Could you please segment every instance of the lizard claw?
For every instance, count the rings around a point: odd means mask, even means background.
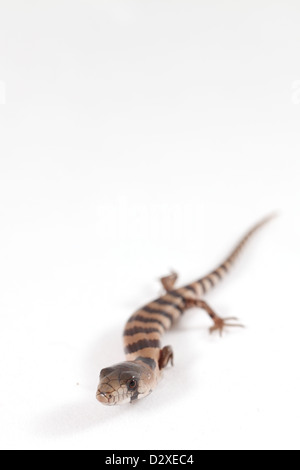
[[[214,319],[214,325],[209,329],[211,335],[214,331],[219,331],[221,337],[225,327],[237,327],[244,328],[244,325],[236,323],[228,323],[228,321],[237,321],[239,320],[235,317],[231,317],[225,318],[223,319],[218,317]]]

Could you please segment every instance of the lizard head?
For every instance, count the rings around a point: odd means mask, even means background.
[[[147,361],[152,361],[147,359],[145,362],[141,360],[123,362],[107,368],[103,369],[100,374],[100,382],[97,391],[97,400],[105,405],[116,405],[128,403],[131,403],[150,394],[156,383],[155,373],[151,363]]]

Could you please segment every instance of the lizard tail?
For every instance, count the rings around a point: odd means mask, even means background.
[[[257,231],[278,215],[276,214],[272,214],[262,220],[258,223],[250,230],[247,233],[242,239],[226,260],[216,269],[204,277],[197,281],[189,285],[184,288],[195,292],[198,296],[202,296],[218,284],[227,274],[231,269],[245,246]]]

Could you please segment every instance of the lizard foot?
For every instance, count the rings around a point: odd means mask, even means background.
[[[237,327],[244,328],[244,325],[236,323],[228,323],[229,320],[229,322],[234,321],[238,321],[238,319],[234,317],[230,317],[222,319],[223,318],[218,317],[214,319],[214,324],[209,330],[211,334],[215,331],[219,331],[221,337],[225,327]]]
[[[172,271],[170,275],[160,278],[161,283],[165,290],[168,292],[172,291],[178,278],[178,274],[174,271]]]

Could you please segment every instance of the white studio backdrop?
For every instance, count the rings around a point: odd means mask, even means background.
[[[299,341],[300,322],[298,293],[300,223],[299,219],[300,121],[299,3],[292,1],[182,1],[94,0],[26,1],[1,1],[0,12],[0,316],[0,447],[8,449],[188,449],[299,448],[300,394]],[[230,277],[206,299],[223,316],[237,316],[248,328],[229,332],[222,338],[208,336],[209,321],[201,311],[190,311],[174,331],[166,337],[165,343],[174,345],[176,367],[166,370],[164,380],[151,396],[134,406],[104,408],[94,400],[100,369],[123,359],[121,334],[125,321],[138,307],[161,293],[157,278],[173,268],[179,271],[182,282],[192,281],[218,264],[250,225],[275,209],[281,214],[253,240]]]

